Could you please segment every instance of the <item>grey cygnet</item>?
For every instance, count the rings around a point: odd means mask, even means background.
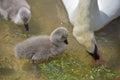
[[[0,13],[6,20],[10,20],[14,22],[16,24],[20,25],[24,25],[26,30],[26,32],[29,28],[28,29],[28,24],[31,18],[31,14],[30,7],[26,0],[0,0]]]
[[[67,39],[68,35],[68,30],[64,27],[59,27],[53,31],[50,36],[44,35],[46,36],[42,36],[32,37],[20,43],[15,46],[15,55],[17,58],[21,58],[30,59],[30,62],[33,63],[37,62],[38,61],[46,60],[51,57],[55,57],[55,56],[64,52],[66,48],[66,46],[68,43]]]

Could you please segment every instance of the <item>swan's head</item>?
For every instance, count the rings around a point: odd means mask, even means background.
[[[97,47],[96,42],[94,35],[94,32],[89,30],[85,30],[80,27],[78,28],[79,27],[74,27],[73,32],[73,34],[76,39],[86,50],[95,60],[98,60],[99,58]],[[81,32],[81,30],[82,30],[82,31]]]
[[[19,25],[24,25],[26,31],[28,31],[28,24],[31,18],[31,13],[30,9],[29,9],[25,7],[21,7],[18,12],[15,18],[13,19],[14,23],[18,24]]]
[[[64,27],[60,27],[56,29],[51,33],[50,38],[51,42],[55,44],[56,45],[63,43],[64,44],[68,44],[68,39],[67,41],[68,34],[68,30]]]

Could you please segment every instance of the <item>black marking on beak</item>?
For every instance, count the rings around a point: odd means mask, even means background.
[[[95,43],[95,48],[93,52],[94,53],[87,51],[95,60],[99,60],[100,58],[100,56],[98,54],[98,49],[96,44]]]
[[[63,42],[66,44],[68,44],[68,40],[67,39]]]
[[[28,24],[24,24],[25,30],[25,31],[29,31],[29,25]]]

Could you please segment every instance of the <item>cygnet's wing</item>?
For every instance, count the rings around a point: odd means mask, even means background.
[[[53,57],[60,53],[57,48],[58,47],[56,47],[52,45],[47,45],[45,46],[44,46],[40,48],[39,49],[34,55],[33,54],[32,60],[37,61],[42,60],[46,60],[51,57]]]
[[[48,40],[48,36],[38,36],[36,37],[32,37],[16,45],[14,50],[15,52],[15,56],[19,58],[30,58],[28,59],[32,58],[33,54],[34,54],[40,49],[38,48],[42,49],[43,45],[42,47],[42,44],[45,40]],[[46,41],[46,42],[47,42],[48,41]]]
[[[37,46],[35,42],[35,44],[33,43],[28,42],[30,41],[25,41],[25,42],[17,44],[14,49],[15,53],[15,56],[18,58],[25,58],[30,59],[33,55],[35,52],[36,47],[37,49],[36,45]]]

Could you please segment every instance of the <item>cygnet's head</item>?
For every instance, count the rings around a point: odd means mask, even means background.
[[[56,29],[51,33],[50,38],[51,42],[55,44],[56,45],[58,45],[62,43],[67,44],[68,44],[68,39],[67,41],[68,33],[69,33],[67,29],[64,27],[60,27]]]
[[[24,25],[26,31],[28,31],[28,24],[31,18],[31,13],[30,9],[29,9],[26,7],[21,7],[18,12],[14,20],[13,19],[14,23],[15,23],[19,25]]]

